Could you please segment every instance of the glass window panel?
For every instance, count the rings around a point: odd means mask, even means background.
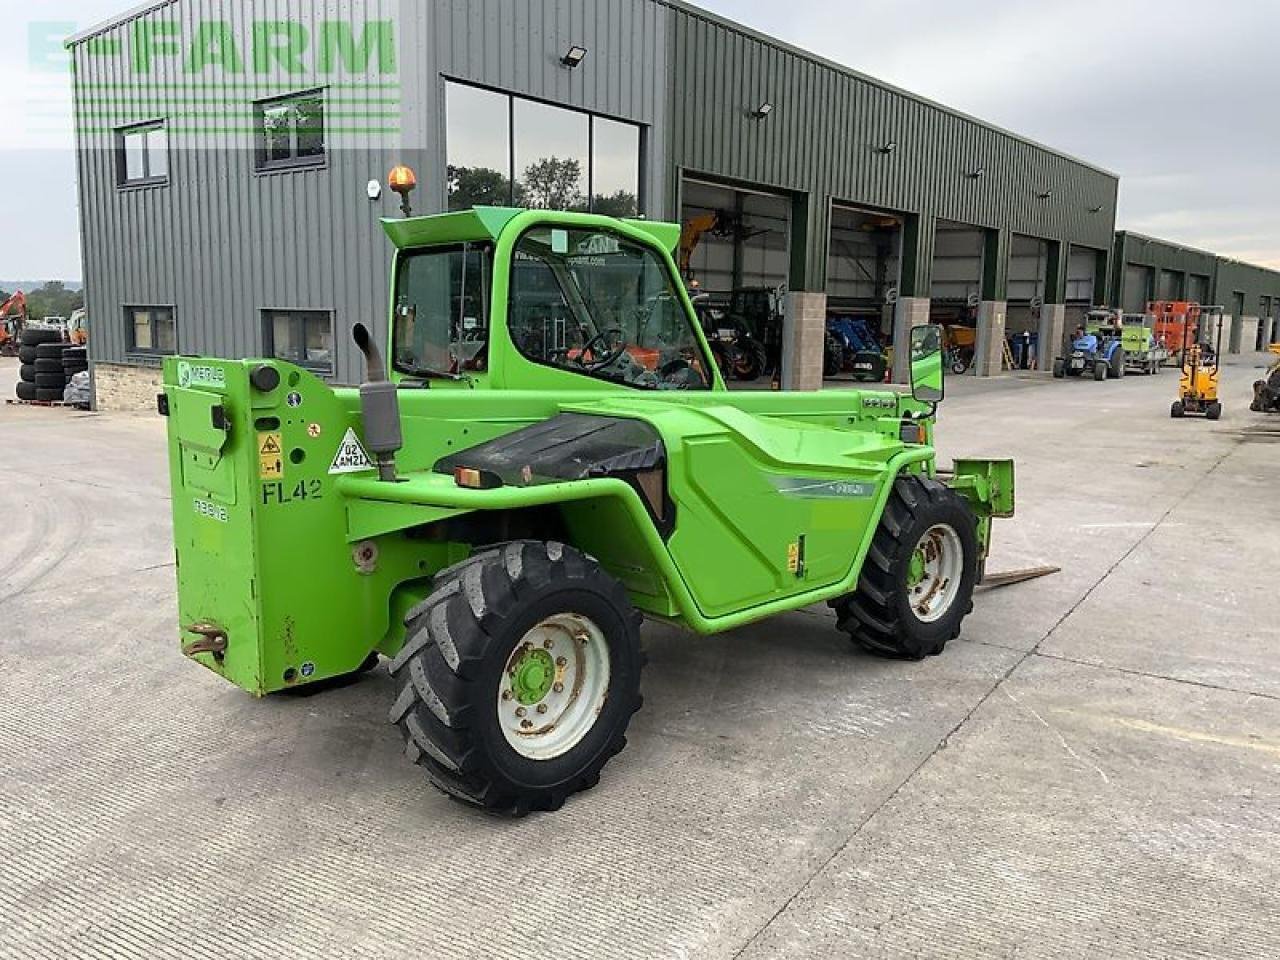
[[[284,104],[275,104],[263,108],[262,113],[264,144],[264,157],[267,163],[289,159],[291,155],[291,118],[292,112],[289,106]]]
[[[510,205],[510,98],[505,95],[457,84],[447,86],[447,131],[449,210],[466,209],[478,205]]]
[[[325,148],[324,119],[324,107],[322,98],[316,96],[298,100],[293,107],[296,126],[297,157],[315,157],[323,155]]]
[[[176,331],[172,311],[155,311],[155,327],[154,331],[155,349],[160,352],[169,353],[176,353]]]
[[[293,343],[292,328],[292,319],[288,313],[274,313],[270,315],[271,325],[272,351],[274,356],[281,359],[292,360],[297,358],[296,348]]]
[[[135,131],[122,134],[124,165],[125,163],[124,178],[126,182],[136,181],[146,178],[145,134]]]
[[[168,177],[168,150],[167,129],[162,126],[149,130],[145,135],[147,158],[147,176],[151,178]]]
[[[305,362],[311,365],[329,367],[332,363],[332,327],[328,313],[311,313],[303,316],[305,347]]]
[[[592,169],[593,211],[603,215],[621,217],[635,216],[639,210],[640,128],[634,125],[598,118],[593,119],[593,164]]]
[[[516,205],[542,209],[583,210],[588,208],[589,117],[585,114],[530,101],[516,100],[514,106],[515,139]]]
[[[398,270],[393,345],[393,361],[397,370],[414,376],[457,375],[487,370],[488,319],[488,292],[491,280],[491,249],[482,245],[467,245],[412,254],[403,259]]]
[[[513,341],[526,358],[578,374],[651,390],[704,389],[709,385],[709,367],[686,309],[663,261],[650,250],[603,231],[534,228],[521,238],[516,249],[509,297],[508,324]]]
[[[153,348],[153,343],[151,333],[151,317],[149,311],[137,310],[133,312],[134,348],[141,350],[149,350]]]

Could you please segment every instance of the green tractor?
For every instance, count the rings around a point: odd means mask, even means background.
[[[1013,515],[1013,464],[1002,460],[961,460],[942,477],[932,444],[935,406],[943,397],[942,348],[935,327],[915,331],[912,352],[913,396],[882,390],[809,393],[727,392],[671,258],[681,231],[677,225],[560,212],[483,209],[384,222],[395,251],[387,359],[362,324],[353,331],[369,367],[364,385],[337,390],[302,368],[277,360],[166,358],[160,411],[167,416],[183,654],[259,697],[357,674],[388,658],[397,689],[389,711],[413,760],[452,797],[499,814],[552,809],[597,782],[603,765],[623,748],[629,720],[641,703],[641,622],[648,617],[709,635],[824,601],[837,611],[839,628],[875,654],[914,660],[939,653],[957,635],[985,566],[992,517]]]

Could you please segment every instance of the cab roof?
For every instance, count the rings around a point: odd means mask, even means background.
[[[619,223],[648,234],[655,239],[669,252],[674,250],[679,241],[681,229],[678,224],[629,218],[618,220],[598,215],[552,211],[533,211],[519,208],[479,206],[463,211],[408,218],[383,218],[383,229],[395,247],[400,250],[473,241],[497,240],[512,221],[523,216],[525,220],[553,219],[566,226],[599,227]]]

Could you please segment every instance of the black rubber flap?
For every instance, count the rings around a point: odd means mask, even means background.
[[[501,478],[506,486],[525,486],[609,476],[629,477],[665,466],[665,448],[657,431],[645,421],[571,413],[566,413],[442,459],[434,467],[436,472],[451,475],[460,467],[489,471]]]

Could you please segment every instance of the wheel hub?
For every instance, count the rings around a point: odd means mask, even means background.
[[[518,660],[513,669],[512,689],[516,700],[525,705],[534,705],[541,701],[552,689],[555,675],[555,663],[550,653],[545,649],[522,648],[517,653]]]
[[[573,612],[551,615],[529,630],[513,649],[499,684],[496,709],[504,738],[517,753],[529,759],[548,760],[568,752],[590,732],[605,705],[610,681],[609,646],[602,630],[590,618]]]
[[[925,532],[913,551],[906,575],[910,604],[917,618],[926,623],[935,622],[947,614],[960,590],[964,567],[963,546],[958,535],[952,527],[946,524],[937,524]]]

